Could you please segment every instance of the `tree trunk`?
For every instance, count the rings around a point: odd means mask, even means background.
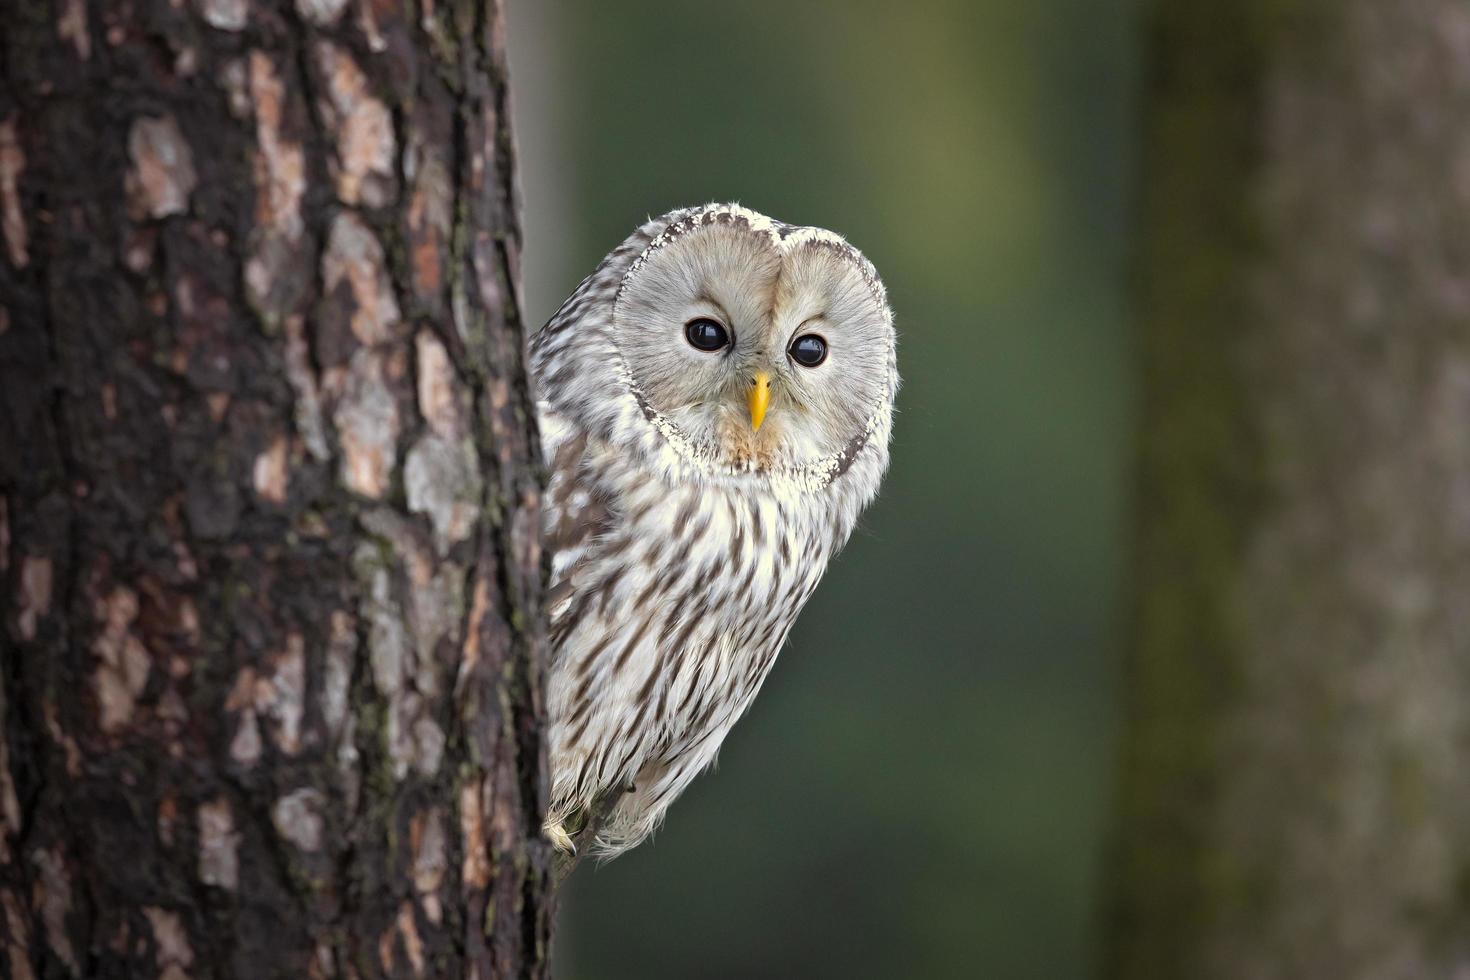
[[[1158,0],[1154,8],[1142,268],[1144,385],[1138,609],[1127,677],[1130,717],[1123,748],[1122,831],[1108,973],[1123,978],[1446,978],[1470,972],[1470,353],[1470,7],[1461,0],[1301,0],[1214,5]]]
[[[546,975],[550,856],[538,833],[545,792],[538,651],[541,590],[536,436],[523,363],[502,12],[487,0],[11,0],[0,7],[0,406],[0,614],[0,972],[11,977],[497,977]]]

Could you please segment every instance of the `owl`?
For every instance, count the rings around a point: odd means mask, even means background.
[[[870,262],[841,237],[823,229],[789,225],[731,203],[677,210],[645,223],[604,259],[531,341],[531,363],[549,477],[543,530],[552,558],[547,696],[551,795],[544,833],[564,855],[614,856],[647,838],[688,782],[712,763],[725,736],[750,705],[802,607],[876,492],[886,469],[897,374],[895,328],[884,288]]]

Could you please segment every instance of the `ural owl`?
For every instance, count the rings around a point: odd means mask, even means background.
[[[538,411],[550,474],[544,531],[553,556],[548,697],[552,791],[545,833],[564,854],[616,855],[644,840],[691,779],[712,762],[723,739],[754,698],[798,613],[876,492],[886,467],[897,376],[894,327],[884,288],[870,263],[844,239],[826,230],[784,224],[734,204],[677,210],[646,223],[607,256],[532,340],[530,363],[539,388]]]

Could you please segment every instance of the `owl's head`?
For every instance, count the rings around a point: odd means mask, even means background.
[[[582,341],[606,347],[600,356],[633,408],[613,415],[610,435],[641,445],[650,431],[674,453],[703,473],[726,477],[792,475],[822,487],[844,473],[865,450],[882,470],[897,379],[893,320],[882,285],[870,263],[841,237],[820,229],[787,225],[736,205],[713,205],[671,213],[650,223],[616,249],[537,338],[537,353],[552,384],[573,380],[556,366],[572,332],[590,332]],[[581,395],[570,401],[591,408]]]

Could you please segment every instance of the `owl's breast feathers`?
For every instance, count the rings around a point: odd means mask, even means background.
[[[634,845],[655,827],[664,810],[695,775],[711,762],[725,734],[751,703],[800,609],[813,592],[830,558],[851,532],[850,508],[836,505],[825,495],[692,483],[673,487],[639,467],[637,460],[579,431],[543,404],[543,434],[550,471],[544,526],[553,557],[548,703],[551,724],[552,818],[561,821],[616,788],[625,791],[598,832],[597,851],[611,855]]]

